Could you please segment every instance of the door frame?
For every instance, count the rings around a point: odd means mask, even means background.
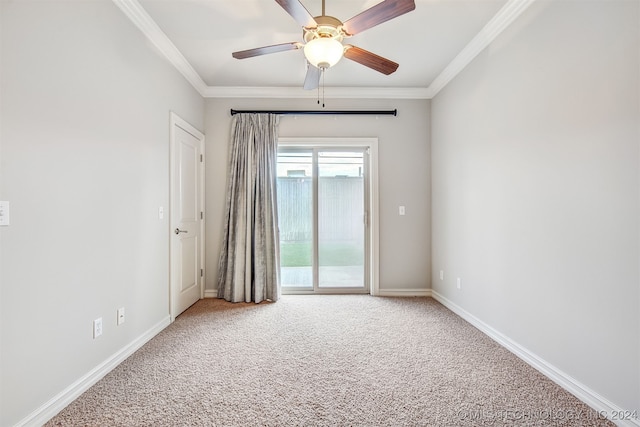
[[[278,147],[321,148],[342,148],[355,147],[368,149],[369,165],[369,187],[368,185],[369,210],[367,219],[368,223],[368,227],[366,231],[369,243],[368,264],[368,270],[364,273],[369,275],[369,293],[374,296],[379,295],[379,203],[378,194],[379,190],[378,173],[378,137],[347,137],[343,138],[337,137],[303,137],[299,138],[293,137],[278,137]]]
[[[169,143],[170,147],[169,160],[169,217],[167,231],[169,238],[169,278],[168,282],[169,294],[169,305],[170,321],[173,322],[176,316],[174,305],[174,296],[172,279],[173,277],[173,260],[175,256],[173,252],[172,237],[171,233],[173,221],[173,202],[175,197],[173,181],[175,178],[173,171],[173,165],[176,158],[175,146],[176,140],[176,127],[180,128],[193,136],[199,141],[200,161],[198,182],[200,187],[198,205],[199,203],[201,213],[198,231],[199,235],[199,260],[201,273],[198,278],[200,295],[200,299],[204,299],[205,270],[204,272],[205,250],[204,240],[205,222],[204,210],[205,202],[205,135],[189,123],[173,112],[170,112],[170,138]]]

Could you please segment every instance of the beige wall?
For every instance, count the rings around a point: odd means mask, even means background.
[[[283,116],[280,121],[279,132],[280,137],[377,137],[379,141],[380,263],[380,289],[392,291],[423,291],[430,288],[430,131],[429,127],[430,101],[424,100],[326,100],[327,109],[373,109],[377,110],[398,109],[398,116]],[[206,192],[207,206],[206,212],[207,226],[206,246],[207,250],[206,270],[207,274],[206,286],[209,291],[217,287],[217,266],[222,236],[225,193],[226,188],[228,148],[231,118],[229,109],[317,109],[316,101],[312,99],[287,100],[279,99],[209,99],[206,104],[207,164]],[[398,205],[406,205],[406,216],[398,216]]]
[[[174,111],[198,128],[203,129],[204,100],[167,61],[152,50],[143,35],[110,0],[83,2],[1,1],[0,198],[11,202],[11,226],[0,228],[0,426],[12,426],[158,324],[168,321],[168,218],[158,219],[158,208],[163,205],[168,213],[169,112]],[[103,336],[92,339],[92,320],[103,317]],[[116,309],[126,307],[126,323],[116,327]]]
[[[639,238],[640,226],[639,140],[640,10],[638,1],[537,1],[433,100],[432,123],[433,219],[433,290],[622,409],[640,410],[640,351]],[[456,289],[456,277],[461,277],[461,290]],[[439,280],[439,271],[444,270],[445,280]]]

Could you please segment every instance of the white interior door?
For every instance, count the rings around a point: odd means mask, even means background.
[[[204,276],[202,268],[203,248],[203,173],[204,165],[203,160],[204,136],[172,113],[171,128],[171,208],[170,229],[171,249],[170,253],[171,263],[171,286],[170,295],[172,320],[203,296],[203,282]]]

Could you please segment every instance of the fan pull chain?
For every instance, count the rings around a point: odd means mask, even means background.
[[[322,107],[325,108],[325,68],[320,68],[321,72],[321,76],[322,80],[321,84],[322,88]],[[320,105],[320,83],[317,88],[317,104]]]
[[[322,72],[322,107],[325,108],[325,69],[323,69]]]

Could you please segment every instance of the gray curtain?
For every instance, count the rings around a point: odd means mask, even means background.
[[[219,261],[218,290],[218,297],[233,302],[260,302],[264,300],[276,301],[280,295],[278,222],[276,191],[277,169],[277,126],[278,116],[271,114],[238,114],[233,117],[230,149],[224,238]]]

